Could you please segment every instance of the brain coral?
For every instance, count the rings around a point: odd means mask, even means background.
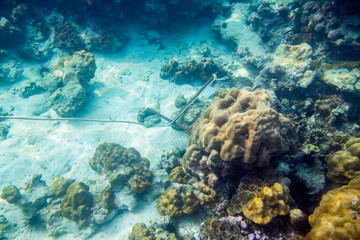
[[[205,113],[194,125],[190,139],[190,144],[194,144],[201,150],[211,154],[217,153],[224,162],[233,162],[245,168],[251,168],[252,166],[263,167],[268,165],[272,157],[287,153],[295,153],[298,147],[297,140],[297,135],[292,124],[289,119],[277,112],[272,108],[274,104],[269,92],[264,90],[251,92],[244,90],[239,91],[238,89],[232,88],[224,98],[215,100]]]
[[[343,150],[336,152],[328,157],[326,161],[327,161],[328,168],[327,177],[334,182],[346,184],[353,178],[360,175],[360,138],[350,138],[345,144]]]
[[[360,239],[360,186],[360,178],[357,177],[350,181],[348,185],[334,189],[323,195],[319,207],[316,208],[313,214],[309,216],[309,222],[313,229],[307,234],[306,239],[309,240],[320,240],[351,239]]]

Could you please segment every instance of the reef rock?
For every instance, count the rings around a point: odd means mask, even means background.
[[[50,95],[49,99],[50,105],[56,112],[59,116],[64,117],[74,116],[79,111],[84,108],[88,100],[89,92],[89,88],[88,84],[95,74],[96,68],[94,55],[83,50],[84,51],[75,52],[71,57],[64,57],[60,59],[57,65],[53,67],[51,72],[46,76],[44,84]]]
[[[237,52],[242,49],[249,49],[250,54],[258,56],[264,54],[266,50],[263,46],[262,41],[258,34],[252,31],[250,31],[247,22],[247,16],[248,6],[245,4],[236,3],[232,5],[230,17],[227,18],[221,15],[218,16],[212,25],[213,31],[220,33],[221,38],[224,42],[229,44],[231,47],[235,48]]]
[[[336,88],[337,91],[344,92],[353,93],[359,95],[360,93],[360,68],[356,68],[350,71],[350,70],[345,68],[341,68],[339,69],[332,69],[325,71],[324,72],[323,80],[326,84]]]
[[[307,89],[314,81],[318,75],[313,71],[309,69],[312,62],[312,47],[305,43],[298,45],[292,45],[284,44],[279,46],[274,53],[274,59],[271,65],[264,68],[256,79],[257,83],[261,88],[270,89],[278,93],[287,92],[291,92],[295,90]]]

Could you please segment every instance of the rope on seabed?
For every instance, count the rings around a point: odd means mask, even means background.
[[[0,116],[0,119],[6,119],[25,120],[45,121],[79,121],[96,122],[115,123],[122,123],[135,124],[145,126],[153,126],[164,127],[168,127],[171,125],[166,125],[147,123],[143,123],[131,121],[121,120],[112,120],[98,119],[78,118],[44,118],[30,117],[10,116]]]

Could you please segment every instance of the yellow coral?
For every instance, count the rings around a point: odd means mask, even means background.
[[[184,201],[185,205],[183,209],[183,213],[188,214],[192,214],[197,208],[199,204],[199,200],[195,195],[193,191],[189,190],[185,193],[185,199]]]
[[[345,184],[355,177],[360,175],[360,138],[350,138],[345,144],[343,150],[338,151],[331,155],[326,159],[328,167],[327,177],[332,181],[337,183],[341,183]]]
[[[350,181],[348,185],[330,191],[323,196],[319,206],[315,210],[313,214],[309,216],[309,220],[312,230],[307,234],[306,239],[309,240],[336,240],[340,239],[353,240],[360,239],[360,213],[359,215],[360,207],[360,177],[357,177]]]
[[[171,217],[174,216],[178,216],[182,214],[182,209],[183,203],[181,195],[179,190],[174,188],[171,189],[166,191],[162,193],[160,199],[158,200],[157,207],[158,212],[163,215],[167,215]]]
[[[268,165],[271,158],[286,153],[296,152],[297,146],[297,137],[293,126],[289,119],[285,118],[284,116],[273,109],[274,105],[270,94],[266,90],[250,92],[246,90],[240,90],[232,88],[223,99],[218,99],[209,107],[205,113],[194,125],[190,139],[190,144],[196,144],[198,148],[208,153],[218,154],[221,160],[245,167],[250,168],[254,165],[258,167],[263,167]],[[186,165],[189,159],[184,159]]]
[[[180,166],[173,168],[169,176],[171,181],[177,183],[185,184],[188,181],[189,177],[184,171],[181,166]]]
[[[196,185],[200,193],[200,204],[203,205],[207,203],[210,203],[214,201],[216,196],[216,192],[211,188],[208,187],[202,183],[198,182]]]
[[[246,217],[254,222],[258,224],[263,224],[263,225],[267,224],[275,217],[279,215],[285,215],[289,212],[290,208],[289,204],[291,200],[291,197],[289,193],[285,191],[281,184],[275,182],[271,188],[267,187],[262,188],[260,192],[258,197],[254,198],[243,208],[243,212]]]

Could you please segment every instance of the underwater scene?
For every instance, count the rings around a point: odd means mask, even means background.
[[[0,239],[35,240],[282,240],[360,240],[360,1],[290,0],[45,0],[0,0]]]

